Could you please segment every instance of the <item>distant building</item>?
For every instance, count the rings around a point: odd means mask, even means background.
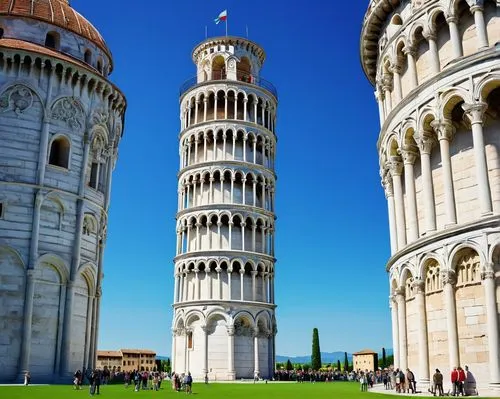
[[[97,351],[97,356],[96,367],[100,369],[106,368],[111,370],[122,371],[122,358],[123,356],[121,351]]]
[[[156,366],[156,353],[150,350],[128,349],[121,349],[122,355],[122,370],[125,371],[139,370],[142,371],[149,371],[153,370]]]
[[[370,349],[367,349],[354,353],[353,354],[353,370],[356,371],[360,370],[364,371],[366,370],[371,371],[375,371],[378,366],[378,354]]]
[[[132,370],[150,371],[156,368],[156,353],[153,351],[144,349],[123,349],[116,351],[97,351],[97,358],[96,367],[102,369],[106,368],[117,371],[134,371]]]

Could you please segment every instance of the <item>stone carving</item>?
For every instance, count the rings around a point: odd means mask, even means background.
[[[441,279],[443,283],[443,285],[449,284],[451,285],[455,285],[457,281],[457,277],[455,271],[453,270],[443,270],[445,271],[441,271]]]
[[[422,6],[424,2],[424,0],[412,0],[412,9],[415,10],[421,7],[422,7]]]
[[[52,119],[59,120],[65,122],[73,129],[81,130],[84,126],[84,111],[80,103],[76,98],[72,97],[64,97],[55,103],[52,109]]]
[[[94,125],[98,124],[103,125],[105,125],[108,121],[109,115],[105,111],[103,108],[98,108],[94,110],[93,111],[90,120],[91,124]]]
[[[4,92],[0,97],[0,108],[2,112],[13,111],[19,116],[26,110],[32,106],[33,102],[33,96],[32,92],[28,87],[21,85],[15,85]]]

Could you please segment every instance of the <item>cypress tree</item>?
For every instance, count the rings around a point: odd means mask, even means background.
[[[382,348],[382,368],[386,368],[387,367],[387,363],[386,352],[385,348]]]
[[[286,370],[291,371],[289,370],[293,370],[293,366],[289,358],[287,361],[286,368]]]
[[[344,371],[347,372],[349,371],[349,364],[348,359],[347,352],[345,352],[344,361]]]
[[[313,332],[312,349],[311,362],[311,366],[313,370],[319,370],[321,367],[321,357],[319,340],[319,336],[318,329],[314,327]]]
[[[339,358],[337,361],[337,370],[340,371],[341,369],[341,363]]]

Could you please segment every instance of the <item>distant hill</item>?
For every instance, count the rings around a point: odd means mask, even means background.
[[[338,351],[336,352],[321,352],[321,359],[322,363],[337,363],[338,359],[342,364],[344,361],[344,352]],[[299,363],[303,364],[306,363],[310,363],[311,359],[310,355],[306,356],[286,356],[276,355],[276,362],[287,362],[288,358],[293,363]],[[392,348],[386,348],[386,356],[389,356],[393,354]],[[352,353],[347,354],[349,362],[353,361],[352,360]],[[380,351],[379,357],[380,359],[382,355]]]
[[[321,352],[321,357],[322,363],[336,363],[339,359],[342,364],[344,361],[344,352],[338,351],[336,352]],[[286,356],[276,355],[276,362],[280,362],[282,363],[287,362],[288,358],[293,363],[299,363],[303,364],[306,363],[310,363],[311,360],[310,355],[302,356]],[[158,360],[166,360],[171,356],[165,356],[157,355],[156,358]],[[393,354],[392,348],[386,348],[386,355],[389,356]],[[351,363],[352,359],[352,354],[348,352],[348,359]],[[379,357],[380,359],[382,355],[380,351]]]

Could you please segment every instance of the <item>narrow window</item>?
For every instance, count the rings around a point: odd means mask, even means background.
[[[103,71],[102,66],[102,62],[103,61],[99,60],[97,62],[97,67],[98,71],[102,73]]]
[[[0,28],[0,38],[3,38],[4,34],[4,29],[2,28]]]
[[[187,347],[189,349],[193,349],[193,333],[191,332],[189,332],[187,336],[188,340]]]
[[[4,215],[4,205],[1,201],[0,203],[0,219],[3,219]]]
[[[45,41],[45,46],[50,48],[57,49],[55,50],[59,49],[59,34],[56,32],[51,32],[47,33]]]
[[[69,164],[69,160],[70,146],[69,141],[64,137],[57,137],[51,144],[49,160],[49,164],[67,169]]]
[[[93,162],[91,165],[90,177],[89,186],[95,189],[97,188],[97,180],[99,165],[97,162]]]
[[[84,60],[87,64],[91,64],[92,62],[92,53],[91,51],[87,49],[84,54]]]

